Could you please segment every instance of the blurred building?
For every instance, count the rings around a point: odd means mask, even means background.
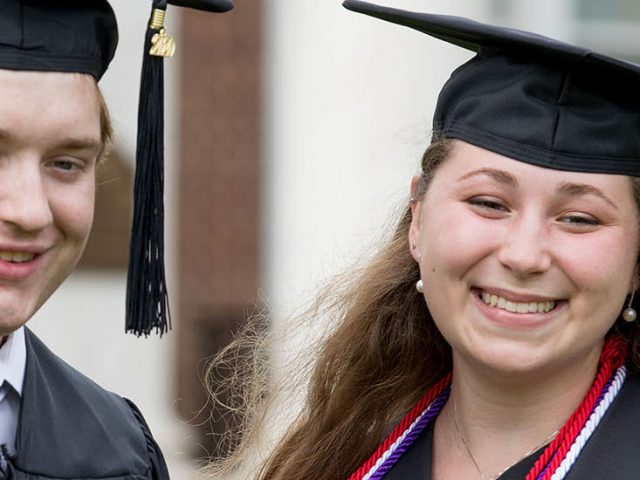
[[[129,200],[135,144],[137,95],[143,32],[149,9],[148,1],[112,0],[121,28],[120,49],[102,84],[113,117],[117,140],[116,156],[101,175],[95,231],[82,265],[30,324],[57,353],[106,387],[132,399],[140,406],[164,451],[176,480],[193,477],[193,460],[205,457],[215,446],[214,438],[203,434],[222,425],[209,422],[201,376],[207,359],[230,339],[230,331],[255,309],[266,310],[275,324],[297,307],[306,302],[331,275],[366,257],[387,230],[388,221],[408,197],[409,181],[430,138],[430,123],[437,92],[453,69],[472,55],[413,31],[345,11],[338,0],[236,0],[236,10],[221,16],[169,8],[169,31],[178,38],[178,54],[166,63],[167,85],[167,253],[174,330],[164,338],[138,339],[123,334]],[[525,29],[584,44],[608,53],[640,61],[640,3],[630,0],[386,0],[385,5],[466,16]]]

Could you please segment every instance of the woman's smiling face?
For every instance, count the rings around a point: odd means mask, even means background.
[[[597,358],[604,337],[619,315],[637,273],[639,214],[629,177],[616,175],[567,172],[537,167],[455,140],[450,156],[437,170],[424,198],[415,205],[409,241],[417,246],[410,251],[420,266],[427,304],[437,326],[457,356],[490,370],[514,373],[552,369],[583,358]]]

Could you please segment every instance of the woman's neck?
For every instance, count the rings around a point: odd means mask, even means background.
[[[543,372],[526,376],[502,375],[481,367],[477,368],[454,355],[454,370],[451,396],[436,422],[434,441],[435,470],[441,472],[433,478],[480,478],[478,466],[485,478],[489,478],[520,460],[531,450],[535,451],[553,437],[579,405],[589,389],[596,374],[599,351],[572,363],[564,365],[561,371]],[[440,468],[445,465],[457,464],[456,471],[444,474]]]

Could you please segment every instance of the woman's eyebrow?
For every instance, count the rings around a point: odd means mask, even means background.
[[[588,195],[593,195],[598,197],[614,208],[618,208],[616,204],[610,199],[598,188],[593,185],[569,182],[564,182],[558,187],[557,191],[567,196],[576,197]],[[503,170],[488,168],[481,168],[467,173],[461,176],[458,180],[463,180],[480,175],[487,175],[495,181],[506,185],[510,187],[517,187],[518,183],[517,179],[509,173]]]
[[[465,180],[472,177],[480,175],[485,175],[497,182],[505,185],[511,187],[518,187],[518,181],[514,176],[507,172],[502,170],[489,168],[481,168],[467,173],[458,178],[458,181]]]
[[[572,197],[576,197],[588,195],[593,195],[598,197],[614,208],[618,209],[617,205],[611,200],[598,188],[589,184],[582,184],[567,182],[560,184],[557,190],[561,193]]]

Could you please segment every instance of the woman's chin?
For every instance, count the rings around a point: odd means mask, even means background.
[[[494,375],[503,376],[510,378],[519,377],[527,378],[540,372],[548,371],[551,365],[556,363],[547,350],[538,344],[533,344],[529,341],[521,339],[502,338],[489,341],[485,341],[480,344],[476,342],[458,353],[454,350],[454,363],[457,356],[465,364],[472,368],[491,373]]]

